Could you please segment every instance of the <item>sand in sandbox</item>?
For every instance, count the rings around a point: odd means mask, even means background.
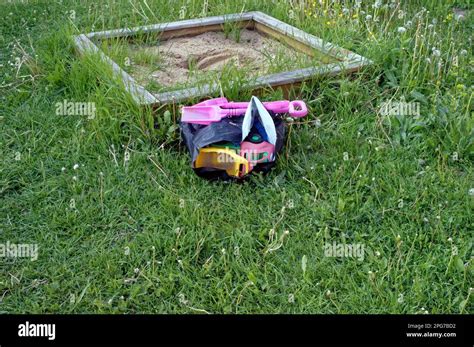
[[[310,57],[270,38],[264,36],[253,30],[241,29],[239,42],[230,37],[226,38],[224,32],[209,32],[196,36],[171,39],[162,42],[158,45],[136,48],[159,56],[162,63],[159,70],[152,70],[148,67],[143,65],[134,65],[131,74],[138,82],[144,84],[153,80],[159,85],[165,87],[172,87],[173,85],[191,83],[196,79],[196,74],[209,74],[213,71],[221,71],[227,64],[232,64],[238,68],[244,68],[252,75],[258,76],[265,75],[268,71],[270,66],[275,66],[275,62],[278,57],[284,58],[285,62],[298,62],[298,64],[310,64]]]

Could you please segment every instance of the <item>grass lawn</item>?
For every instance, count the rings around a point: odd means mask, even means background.
[[[5,257],[0,260],[0,313],[473,313],[474,150],[472,16],[468,1],[365,1],[358,7],[357,2],[247,1],[192,0],[74,1],[12,1],[0,4],[0,243],[38,244],[38,259]],[[290,99],[305,99],[311,113],[300,122],[289,124],[289,139],[275,169],[266,176],[255,176],[242,184],[204,181],[191,170],[188,153],[178,137],[179,106],[159,108],[155,113],[137,107],[96,56],[77,57],[70,35],[90,32],[252,10],[256,9],[372,60],[374,64],[353,75],[320,78],[304,84]],[[95,118],[56,115],[56,102],[94,102],[97,109]],[[225,96],[236,101],[248,100],[251,94],[230,84],[242,78],[236,70],[219,76]],[[325,244],[361,244],[364,248],[364,258],[325,256]],[[417,103],[420,115],[382,115],[379,107],[390,100]],[[281,99],[281,92],[267,90],[261,100]]]

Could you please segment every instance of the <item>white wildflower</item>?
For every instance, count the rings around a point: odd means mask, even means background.
[[[380,0],[376,0],[374,4],[373,3],[373,8],[380,8],[382,4],[382,1]]]
[[[76,170],[79,168],[79,164],[74,164],[73,169]]]
[[[402,34],[406,32],[406,28],[404,27],[398,27],[397,32],[401,34]]]

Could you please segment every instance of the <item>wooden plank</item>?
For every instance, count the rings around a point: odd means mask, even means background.
[[[343,62],[339,63],[329,64],[319,67],[312,67],[285,72],[259,77],[251,84],[240,86],[244,89],[249,89],[256,90],[271,87],[280,87],[289,88],[289,86],[311,79],[317,76],[326,75],[330,76],[345,72],[350,73],[359,70],[362,66],[357,62]],[[197,87],[188,88],[176,91],[154,94],[160,103],[177,103],[182,102],[188,99],[196,98],[200,98],[214,94],[219,91],[219,86],[215,84],[209,84]]]
[[[143,87],[136,83],[136,81],[126,72],[122,69],[111,59],[106,55],[95,45],[89,39],[86,35],[83,34],[76,36],[75,35],[74,40],[76,46],[81,54],[93,53],[99,54],[100,58],[108,64],[113,68],[114,73],[120,76],[124,84],[125,89],[131,94],[135,101],[141,104],[152,104],[157,102],[157,99]]]
[[[334,57],[339,60],[357,61],[371,63],[370,61],[363,57],[345,49],[339,47],[330,43],[326,42],[319,38],[287,24],[261,12],[255,11],[252,18],[256,22],[264,25],[284,35],[289,36],[316,49],[327,55]]]
[[[202,34],[207,32],[214,31],[223,31],[224,27],[224,24],[216,24],[212,25],[208,25],[197,27],[188,28],[172,30],[167,30],[162,32],[159,37],[162,40],[181,37],[190,36],[194,36]],[[240,21],[235,24],[241,28],[253,28],[253,21]]]
[[[149,33],[169,31],[174,31],[204,26],[209,26],[227,23],[227,22],[246,21],[251,21],[253,16],[253,12],[245,12],[247,13],[232,14],[187,20],[143,26],[131,28],[120,29],[89,33],[87,36],[90,39],[105,39],[117,37],[126,37],[144,33]]]
[[[342,59],[339,59],[319,51],[312,46],[295,39],[292,37],[284,34],[263,24],[259,23],[254,24],[256,30],[265,34],[279,41],[281,41],[305,54],[315,58],[326,64],[333,63],[338,61]]]

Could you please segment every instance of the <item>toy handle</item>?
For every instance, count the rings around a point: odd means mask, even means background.
[[[300,100],[294,100],[296,101],[291,101],[289,104],[289,110],[288,112],[290,116],[298,118],[306,116],[308,112],[305,102]]]
[[[282,100],[280,101],[276,101],[264,102],[262,103],[266,109],[272,111],[276,113],[286,113],[288,112],[289,104],[290,102],[286,100]],[[220,105],[221,108],[228,109],[236,108],[237,109],[243,108],[247,108],[249,104],[249,102],[229,102]]]

